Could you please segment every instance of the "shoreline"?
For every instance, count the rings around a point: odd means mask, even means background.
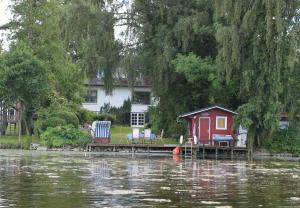
[[[300,156],[296,156],[295,154],[289,153],[273,153],[267,150],[258,150],[253,153],[253,160],[268,160],[273,159],[278,160],[295,161],[300,161]]]
[[[14,151],[14,153],[23,153],[27,154],[31,153],[46,154],[59,154],[59,153],[71,155],[73,154],[77,154],[85,156],[90,155],[112,155],[116,156],[129,155],[144,156],[151,157],[164,156],[168,156],[172,157],[173,155],[170,153],[159,153],[129,152],[90,152],[85,149],[85,150],[77,148],[71,149],[70,148],[66,149],[62,149],[58,148],[54,149],[48,149],[46,148],[38,150],[34,149],[9,148],[8,148],[0,148],[0,154],[7,151]],[[292,161],[300,161],[300,157],[298,156],[294,156],[293,154],[289,153],[272,153],[268,151],[264,150],[262,151],[258,150],[260,151],[255,151],[253,155],[253,161],[263,161],[263,160],[267,161],[271,160]],[[228,158],[220,157],[215,160],[237,160],[252,161],[249,159],[245,158],[236,158],[232,159]],[[210,159],[215,159],[214,157],[210,157],[210,155],[204,159],[212,160]],[[203,158],[201,157],[195,157],[192,159],[203,160]],[[184,159],[184,155],[181,155],[181,158]]]

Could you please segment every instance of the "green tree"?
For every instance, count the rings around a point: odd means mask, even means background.
[[[4,72],[7,74],[16,74],[16,76],[23,75],[27,72],[28,77],[24,76],[24,80],[29,80],[32,74],[33,81],[28,83],[34,84],[37,89],[45,93],[37,93],[24,82],[19,82],[25,85],[22,89],[19,84],[14,87],[7,85],[7,89],[2,92],[9,97],[3,97],[3,101],[7,102],[11,105],[17,103],[21,104],[22,118],[24,124],[21,132],[32,132],[32,119],[34,114],[41,106],[48,107],[53,103],[74,104],[79,106],[81,103],[81,91],[83,86],[84,74],[82,70],[73,63],[70,56],[64,48],[64,43],[61,37],[61,27],[60,22],[65,3],[57,0],[44,0],[40,1],[32,0],[28,0],[24,1],[14,0],[12,6],[12,12],[14,16],[10,23],[0,28],[10,30],[13,44],[10,50],[7,54],[8,59],[6,62],[7,68]],[[22,67],[18,75],[14,68],[19,66],[21,61]],[[42,79],[35,77],[40,75],[42,72],[45,83],[42,83]],[[22,60],[15,54],[21,54]],[[30,64],[26,65],[27,57]],[[8,80],[2,79],[3,83]],[[36,69],[31,71],[31,67]],[[26,94],[28,98],[22,96]],[[47,92],[43,91],[46,87]],[[11,96],[15,94],[19,96]]]
[[[104,78],[104,84],[107,94],[112,92],[113,77],[116,67],[117,69],[119,56],[118,43],[114,37],[114,26],[115,22],[114,15],[114,10],[112,1],[84,0],[74,0],[67,3],[62,21],[63,33],[62,33],[70,53],[75,63],[85,70],[89,78],[94,78],[98,73],[102,73]]]
[[[163,129],[169,134],[176,130],[177,126],[176,122],[176,118],[180,113],[202,107],[210,103],[207,92],[210,87],[210,82],[207,78],[209,74],[204,75],[200,82],[190,79],[187,71],[179,66],[185,56],[189,59],[189,54],[192,53],[201,60],[205,60],[214,59],[217,53],[216,46],[216,41],[214,36],[213,17],[214,10],[212,1],[202,0],[198,1],[194,0],[188,1],[181,0],[169,1],[157,0],[153,1],[141,0],[135,0],[132,7],[133,17],[130,22],[132,30],[135,43],[135,47],[137,59],[140,63],[139,68],[133,68],[143,74],[145,78],[150,80],[152,84],[154,96],[159,97],[159,103],[156,109],[152,111],[153,128]],[[176,58],[179,53],[182,54],[177,61],[171,62]],[[197,76],[198,78],[208,71],[204,71],[201,75]],[[213,71],[213,66],[209,67]],[[209,62],[213,64],[213,61]]]
[[[0,76],[1,76],[0,83],[0,96],[3,103],[14,105],[16,102],[20,104],[18,109],[20,117],[20,123],[24,123],[27,135],[33,127],[32,120],[33,112],[38,109],[47,97],[50,88],[47,69],[44,63],[40,61],[37,57],[33,55],[31,50],[24,42],[19,42],[11,48],[11,51],[4,56],[4,67],[1,67]]]
[[[73,64],[70,56],[64,46],[64,42],[61,36],[62,31],[60,23],[65,6],[62,1],[54,0],[49,1],[45,0],[38,1],[34,0],[27,0],[25,1],[13,0],[12,10],[14,17],[9,24],[9,28],[11,32],[11,36],[12,40],[16,41],[20,40],[26,42],[31,49],[33,54],[44,63],[50,74],[50,80],[52,87],[52,94],[56,94],[56,97],[61,97],[67,100],[67,102],[74,102],[80,104],[81,100],[80,97],[80,93],[82,89],[84,74],[80,68]]]
[[[295,30],[299,25],[299,2],[295,0],[290,1],[286,0],[257,0],[253,1],[233,0],[226,1],[215,1],[216,13],[216,38],[220,45],[217,59],[220,81],[232,86],[236,89],[238,99],[240,99],[242,103],[238,110],[239,113],[238,120],[249,129],[248,141],[253,144],[260,146],[260,140],[271,136],[273,130],[277,128],[280,112],[284,110],[291,110],[286,103],[292,103],[294,98],[285,96],[292,90],[289,85],[293,75],[294,68],[295,54],[298,49],[294,48],[291,44],[299,34],[299,29]]]

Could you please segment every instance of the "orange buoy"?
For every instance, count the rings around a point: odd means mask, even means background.
[[[173,151],[173,155],[179,155],[180,153],[180,149],[177,145],[173,150],[172,153]]]
[[[177,162],[175,163],[180,162],[180,155],[173,155],[173,161]]]

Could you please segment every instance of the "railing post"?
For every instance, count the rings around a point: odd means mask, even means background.
[[[231,159],[233,159],[234,147],[234,142],[231,142]]]
[[[205,146],[203,142],[202,155],[204,160],[205,158]]]

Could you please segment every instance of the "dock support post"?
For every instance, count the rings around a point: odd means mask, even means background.
[[[218,159],[218,147],[216,147],[215,154],[216,159]]]
[[[233,159],[234,153],[234,149],[232,144],[231,151],[231,159]]]
[[[205,159],[205,146],[203,142],[202,155],[203,159]]]
[[[134,153],[134,146],[132,146],[132,153]]]

